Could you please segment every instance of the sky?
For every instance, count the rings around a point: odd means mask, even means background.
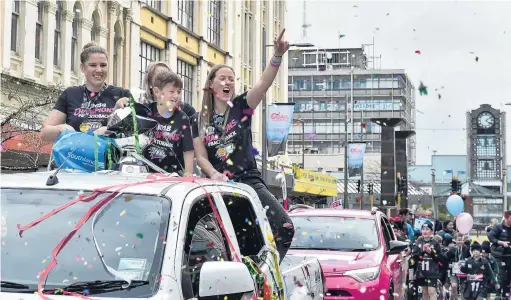
[[[431,1],[425,2],[408,0],[396,1],[325,1],[319,0],[307,1],[306,16],[308,25],[306,40],[302,36],[303,12],[303,0],[288,0],[286,38],[290,43],[309,42],[320,48],[352,48],[372,43],[374,36],[375,56],[381,55],[381,61],[376,58],[376,66],[385,69],[404,69],[416,86],[416,142],[416,164],[430,164],[434,149],[437,155],[466,154],[466,112],[477,108],[482,104],[489,104],[493,107],[507,112],[506,122],[511,121],[511,106],[503,106],[507,102],[511,102],[511,19],[511,1]],[[420,96],[418,90],[421,80],[428,88],[428,96]],[[507,130],[507,140],[511,140],[511,130]],[[511,156],[511,146],[505,152]],[[346,36],[339,40],[339,33]],[[416,50],[420,50],[421,54],[415,54]]]

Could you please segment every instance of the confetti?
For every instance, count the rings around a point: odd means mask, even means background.
[[[253,155],[257,156],[258,154],[259,156],[259,151],[255,148],[252,147],[251,151]]]
[[[143,234],[141,233],[137,233],[136,236],[138,238],[143,239]]]
[[[232,108],[233,107],[233,103],[229,100],[228,102],[227,100],[227,104]]]
[[[424,85],[422,81],[420,83],[419,89],[420,95],[428,95],[427,86]]]
[[[479,61],[479,57],[476,56],[475,59],[476,63],[477,62]]]
[[[416,50],[415,53],[419,55],[421,55],[421,51],[420,50]]]
[[[125,201],[128,202],[132,200],[133,200],[132,196],[128,195],[127,194],[124,198]]]
[[[124,216],[126,214],[126,210],[123,210],[120,214],[120,216]]]

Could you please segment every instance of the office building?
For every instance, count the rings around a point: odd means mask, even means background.
[[[289,51],[288,96],[289,102],[295,102],[294,122],[288,141],[288,154],[293,162],[300,164],[304,161],[306,169],[320,169],[334,173],[343,171],[344,163],[345,120],[348,119],[347,129],[349,141],[367,141],[366,159],[364,173],[373,173],[379,176],[382,138],[380,126],[370,121],[374,118],[399,118],[404,120],[395,130],[415,130],[415,88],[403,69],[371,69],[367,67],[367,57],[362,48],[342,49],[308,49]],[[407,156],[409,164],[415,164],[415,137],[409,137],[407,141]],[[353,122],[349,121],[353,115]],[[353,95],[353,106],[351,101]]]

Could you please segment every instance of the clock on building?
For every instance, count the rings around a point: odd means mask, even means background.
[[[495,123],[495,119],[493,115],[489,112],[483,112],[477,117],[477,121],[478,127],[486,129],[493,127]]]

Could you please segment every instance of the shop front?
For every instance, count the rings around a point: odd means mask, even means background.
[[[322,207],[326,205],[329,199],[338,197],[337,184],[337,178],[326,174],[302,169],[296,169],[294,176],[294,184],[292,193],[289,196],[291,204],[303,204]]]

